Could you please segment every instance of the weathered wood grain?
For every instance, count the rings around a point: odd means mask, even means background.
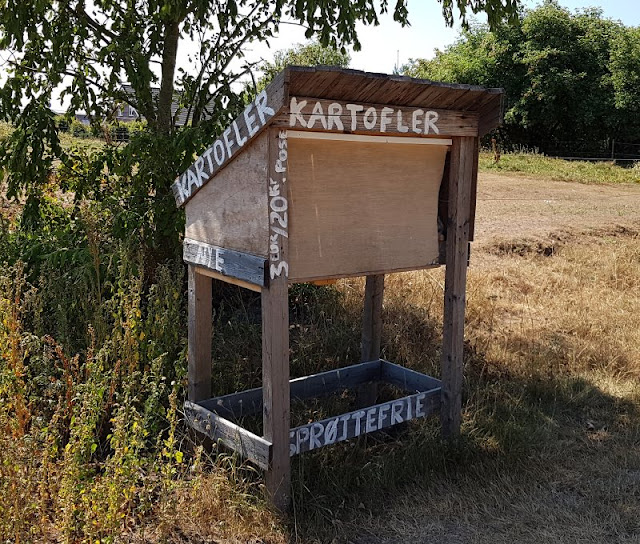
[[[259,286],[265,286],[265,258],[263,257],[224,248],[186,238],[183,243],[183,260],[189,264],[209,269],[222,275],[241,280]]]
[[[384,144],[298,139],[290,139],[289,144],[289,275],[292,281],[299,281],[376,274],[438,265],[437,203],[447,146]]]
[[[262,352],[263,374],[263,426],[264,438],[273,444],[271,461],[266,472],[266,489],[276,509],[287,510],[290,502],[290,463],[288,451],[288,436],[290,424],[289,353],[288,260],[288,241],[287,223],[282,214],[287,211],[287,160],[286,135],[276,129],[270,129],[268,133],[269,141],[269,178],[270,251],[269,256],[270,269],[268,286],[262,292]]]
[[[467,263],[471,205],[470,204],[475,156],[478,152],[475,137],[455,138],[451,150],[451,157],[449,181],[447,240],[444,302],[443,345],[441,358],[442,374],[442,408],[441,412],[442,432],[445,437],[454,437],[460,432],[463,370],[463,353]]]
[[[301,139],[324,140],[367,143],[390,144],[427,145],[450,146],[452,142],[450,138],[418,137],[402,136],[383,134],[360,134],[329,132],[307,131],[295,130],[287,129],[287,135],[289,139]]]
[[[268,255],[268,216],[265,203],[267,198],[268,139],[265,131],[251,143],[247,143],[230,164],[201,189],[186,205],[186,219],[185,236],[191,239],[230,249],[264,256]]]
[[[211,349],[212,327],[212,300],[211,279],[198,273],[193,265],[188,265],[188,399],[194,402],[209,398],[211,394]]]
[[[440,387],[399,399],[312,423],[292,429],[289,434],[289,452],[291,456],[356,437],[363,434],[379,430],[417,418],[424,417],[437,412],[440,406],[441,396]]]
[[[330,131],[360,134],[383,134],[413,136],[419,135],[464,136],[476,136],[478,132],[478,114],[442,109],[417,108],[357,102],[353,103],[320,99],[309,97],[292,97],[289,101],[288,108],[272,120],[272,126],[286,127],[298,130]]]
[[[267,440],[254,434],[232,422],[227,420],[196,403],[185,401],[184,405],[185,417],[187,424],[214,441],[219,441],[263,469],[268,469],[271,455],[272,444]]]
[[[475,236],[475,221],[476,213],[477,193],[478,175],[479,161],[480,139],[476,137],[474,145],[476,150],[474,154],[472,171],[471,192],[469,206],[470,204],[469,221],[469,242],[473,241]]]
[[[182,206],[192,198],[208,181],[228,164],[250,142],[267,126],[271,118],[275,116],[284,105],[284,73],[281,72],[267,88],[259,94],[253,102],[247,106],[242,115],[232,122],[205,152],[181,175],[173,183],[172,188],[177,205]]]
[[[382,331],[382,314],[384,287],[384,275],[371,275],[366,277],[363,316],[363,325],[361,347],[361,361],[368,361],[376,360],[380,358],[380,351]]]

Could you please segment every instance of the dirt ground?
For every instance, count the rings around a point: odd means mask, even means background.
[[[497,239],[536,238],[560,231],[617,225],[627,225],[640,220],[640,185],[623,184],[609,185],[588,185],[571,182],[563,182],[502,174],[480,173],[478,185],[475,236],[475,249],[480,250]]]

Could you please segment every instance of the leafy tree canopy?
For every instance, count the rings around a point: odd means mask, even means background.
[[[505,88],[507,96],[504,136],[513,143],[527,145],[545,150],[563,141],[602,141],[608,139],[640,140],[640,29],[625,27],[622,23],[604,18],[600,10],[590,8],[573,13],[561,7],[554,1],[547,1],[540,7],[523,13],[520,25],[499,25],[491,31],[486,25],[475,25],[466,30],[454,44],[443,51],[437,51],[433,60],[412,60],[404,72],[416,77]]]
[[[379,15],[390,10],[388,0],[78,0],[3,0],[0,11],[0,46],[7,59],[7,77],[0,90],[0,119],[14,123],[15,129],[0,147],[0,166],[7,172],[8,196],[16,197],[25,192],[32,220],[37,220],[37,203],[60,160],[63,168],[63,189],[73,190],[78,199],[88,196],[97,201],[114,202],[114,229],[123,236],[140,235],[148,246],[160,253],[175,246],[182,224],[169,190],[173,178],[191,162],[194,153],[203,149],[242,105],[243,95],[234,85],[254,68],[243,56],[244,45],[252,41],[268,41],[284,20],[305,26],[307,38],[316,37],[321,46],[360,48],[355,24],[378,24]],[[111,115],[116,103],[129,103],[147,120],[149,130],[135,136],[127,146],[107,146],[89,157],[62,149],[50,103],[58,94],[70,102],[69,113],[84,110],[91,118],[95,130]],[[452,24],[456,13],[466,25],[469,13],[486,12],[490,26],[515,17],[519,0],[440,0],[445,23]],[[189,127],[176,129],[171,106],[176,97],[190,118]],[[408,25],[407,0],[396,0],[392,15],[399,24]],[[180,46],[186,39],[196,44],[195,54],[183,55]]]
[[[324,65],[337,66],[345,68],[348,67],[351,60],[350,55],[346,52],[330,46],[326,47],[316,40],[305,44],[301,44],[289,49],[276,52],[272,61],[265,61],[260,67],[263,74],[258,83],[258,88],[262,89],[272,81],[276,75],[288,65],[298,65],[305,66]]]

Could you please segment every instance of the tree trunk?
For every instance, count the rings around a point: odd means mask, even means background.
[[[161,134],[169,134],[172,129],[172,117],[171,108],[173,100],[174,88],[174,79],[179,38],[179,22],[167,22],[165,25],[165,39],[162,62],[162,77],[158,100],[158,132]]]

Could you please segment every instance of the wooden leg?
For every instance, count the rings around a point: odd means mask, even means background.
[[[273,444],[270,464],[266,474],[266,486],[269,497],[275,507],[282,512],[288,509],[290,500],[290,467],[289,444],[290,415],[289,362],[289,321],[287,280],[284,276],[271,281],[269,288],[262,289],[262,349],[263,371],[263,436]]]
[[[188,265],[188,399],[193,402],[211,398],[211,354],[212,332],[212,279],[198,273],[193,265]]]
[[[380,359],[380,352],[382,329],[382,311],[384,287],[384,274],[372,275],[366,277],[363,318],[362,340],[361,345],[361,361],[365,362]],[[377,396],[377,383],[368,383],[358,387],[357,400],[358,406],[369,406],[375,403]]]
[[[478,152],[475,138],[467,137],[453,138],[451,153],[447,228],[443,336],[443,344],[441,361],[442,373],[442,397],[441,420],[443,436],[450,438],[460,434],[462,399],[464,326],[466,282],[470,220],[470,202],[474,169],[474,155]]]

